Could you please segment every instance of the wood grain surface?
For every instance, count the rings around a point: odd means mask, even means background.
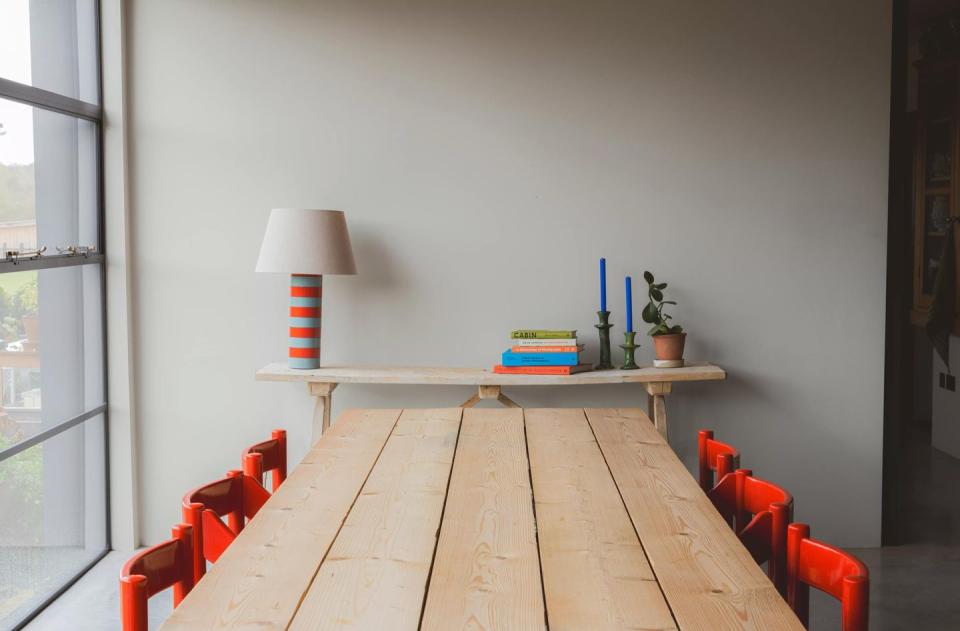
[[[374,630],[578,630],[801,631],[803,627],[643,411],[636,409],[452,409],[436,410],[350,410],[325,434],[161,628],[167,631],[363,629]]]
[[[163,626],[164,631],[186,631],[228,629],[285,630],[298,606],[401,414],[398,410],[347,410],[335,426],[300,462],[277,491],[173,613]],[[337,484],[323,484],[332,478]]]
[[[256,372],[256,379],[263,381],[285,381],[327,383],[359,383],[425,385],[495,385],[508,386],[531,385],[577,385],[627,383],[705,381],[726,379],[726,373],[723,369],[709,363],[688,361],[683,368],[662,369],[646,366],[633,370],[622,370],[618,369],[577,373],[570,375],[512,375],[496,374],[489,370],[480,368],[379,366],[326,366],[313,370],[291,369],[284,363],[272,363]]]
[[[587,409],[586,414],[654,571],[680,629],[684,631],[705,631],[753,629],[767,631],[790,630],[800,631],[804,628],[763,572],[724,521],[696,482],[644,413],[636,409]]]
[[[470,409],[465,410],[422,626],[424,630],[474,629],[479,630],[541,630],[546,627],[527,457],[524,438],[523,411],[519,409]]]
[[[455,408],[442,410],[404,410],[376,466],[363,488],[289,628],[293,631],[336,629],[382,629],[415,630],[419,622],[457,440],[462,409]]]
[[[533,409],[526,411],[526,424],[544,587],[551,630],[595,630],[676,629],[672,616],[582,409]]]

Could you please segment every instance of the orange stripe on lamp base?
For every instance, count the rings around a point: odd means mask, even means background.
[[[292,369],[314,369],[320,366],[322,275],[352,275],[357,273],[344,212],[338,210],[307,208],[275,208],[270,211],[255,268],[257,272],[290,274],[289,309],[288,365]]]
[[[314,369],[320,366],[322,275],[294,274],[291,277],[290,300],[288,366],[294,369]]]

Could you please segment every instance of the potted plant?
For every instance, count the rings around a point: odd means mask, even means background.
[[[663,290],[667,287],[667,283],[656,283],[653,274],[646,270],[643,277],[648,284],[648,296],[649,300],[642,312],[642,319],[653,326],[647,331],[654,341],[656,359],[654,364],[658,367],[678,367],[683,366],[683,356],[686,334],[680,325],[670,325],[671,315],[665,313],[664,308],[668,305],[677,305],[675,301],[664,300]]]

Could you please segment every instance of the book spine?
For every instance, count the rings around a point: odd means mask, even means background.
[[[577,345],[577,338],[561,338],[557,339],[551,338],[546,338],[542,339],[512,339],[512,345],[517,346],[529,346],[533,347],[542,346],[573,346]]]
[[[574,367],[566,366],[520,366],[512,367],[501,365],[494,366],[493,372],[497,374],[534,375],[570,375],[573,371]]]
[[[530,330],[525,329],[521,330],[515,330],[511,332],[511,339],[571,339],[576,337],[576,330]]]
[[[511,352],[516,353],[575,353],[583,350],[583,345],[578,346],[514,346],[510,348]]]
[[[536,352],[522,353],[514,353],[508,350],[502,354],[502,364],[506,366],[573,366],[578,364],[578,353],[540,353]]]

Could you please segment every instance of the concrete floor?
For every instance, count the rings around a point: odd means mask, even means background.
[[[903,523],[906,545],[886,548],[853,550],[871,569],[871,631],[960,631],[960,503],[957,499],[960,486],[960,461],[929,447],[929,437],[920,432],[913,434],[903,453],[905,472],[909,474],[903,481]],[[113,552],[25,628],[29,631],[119,631],[119,613],[117,579],[126,554]],[[839,605],[828,597],[818,596],[815,591],[811,596],[811,630],[818,631],[839,630]],[[157,629],[173,607],[168,591],[150,600],[150,629]]]
[[[120,631],[118,580],[121,568],[130,554],[119,552],[111,552],[59,598],[26,626],[28,631]],[[149,599],[149,629],[158,629],[172,610],[172,591],[168,590]]]
[[[929,428],[908,428],[901,454],[901,524],[904,546],[851,550],[869,566],[871,577],[871,596],[870,631],[960,631],[960,503],[957,499],[960,486],[960,460],[930,447]],[[811,630],[839,629],[839,605],[828,597],[818,597],[811,593]]]

